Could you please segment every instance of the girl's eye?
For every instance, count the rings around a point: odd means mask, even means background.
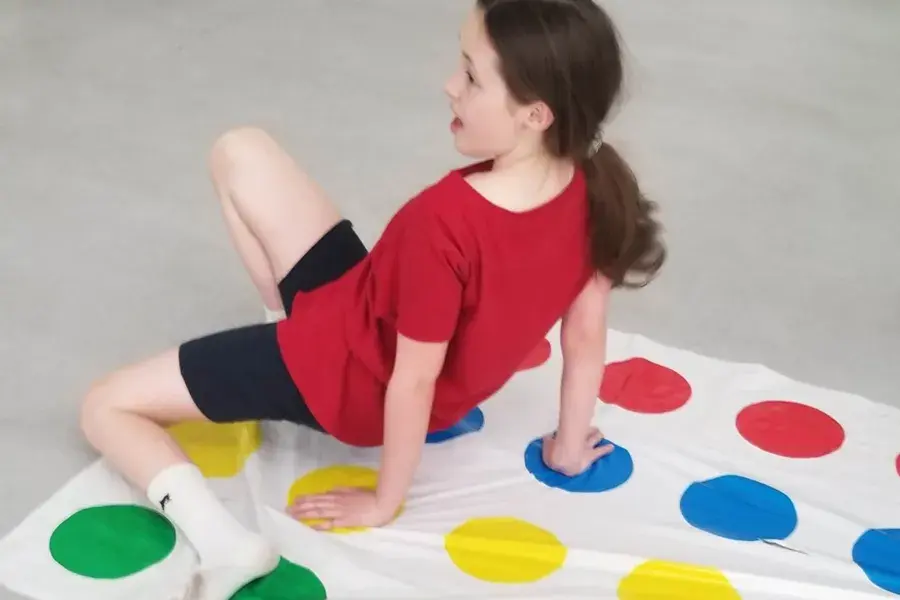
[[[472,74],[468,69],[466,72],[466,74],[467,78],[470,84],[474,84],[475,82],[474,76]]]

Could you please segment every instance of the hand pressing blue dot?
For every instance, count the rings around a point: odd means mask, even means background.
[[[484,428],[485,419],[482,410],[476,407],[472,410],[456,424],[446,429],[430,433],[426,436],[426,443],[431,444],[441,443],[467,434],[479,431]]]
[[[547,486],[575,493],[598,493],[608,491],[618,487],[627,482],[633,473],[634,465],[630,454],[623,446],[615,445],[612,452],[596,461],[583,473],[574,477],[570,477],[551,469],[544,463],[542,454],[543,444],[542,437],[530,442],[525,451],[524,460],[526,469],[539,481]],[[602,440],[598,446],[611,444],[608,440]]]

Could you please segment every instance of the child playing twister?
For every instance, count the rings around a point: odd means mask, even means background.
[[[263,131],[247,128],[227,132],[213,146],[210,159],[212,178],[236,247],[272,318],[268,323],[238,328],[195,339],[105,377],[93,386],[82,405],[82,429],[91,444],[181,530],[200,556],[199,595],[204,600],[226,600],[245,584],[275,569],[279,555],[264,538],[240,525],[213,494],[204,478],[167,433],[167,426],[191,419],[221,423],[254,420],[290,421],[322,431],[349,445],[383,447],[377,490],[343,490],[299,498],[286,510],[297,519],[322,519],[322,528],[385,525],[392,519],[410,487],[427,434],[450,426],[505,385],[527,355],[560,319],[563,362],[558,426],[544,444],[544,459],[552,469],[575,476],[608,451],[591,422],[605,359],[607,306],[611,289],[645,283],[658,271],[665,257],[651,203],[642,195],[631,171],[601,133],[621,86],[622,66],[616,32],[606,13],[591,0],[478,0],[462,26],[460,64],[446,83],[451,134],[458,152],[472,160],[471,165],[450,171],[400,208],[370,252],[320,187]]]

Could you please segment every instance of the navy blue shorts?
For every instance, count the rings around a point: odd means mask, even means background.
[[[198,409],[211,421],[221,423],[252,421],[289,421],[322,431],[284,365],[276,337],[276,323],[267,323],[234,328],[188,341],[179,347],[179,357],[181,374]],[[367,250],[348,220],[343,220],[321,238],[297,263],[278,285],[284,308],[288,311],[297,292],[308,292],[339,278],[367,256]]]

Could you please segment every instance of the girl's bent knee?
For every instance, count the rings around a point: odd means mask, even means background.
[[[111,411],[115,409],[113,402],[112,386],[109,377],[95,382],[85,395],[80,408],[80,429],[89,441],[93,441]]]
[[[105,426],[119,414],[139,414],[135,402],[141,395],[140,383],[133,373],[123,369],[106,376],[94,382],[85,395],[82,404],[80,414],[80,423],[83,433],[89,437],[100,428]]]
[[[248,126],[231,129],[225,132],[213,143],[210,153],[210,169],[215,177],[221,177],[233,171],[235,167],[249,162],[259,157],[266,149],[270,149],[275,143],[272,137],[264,129]]]

